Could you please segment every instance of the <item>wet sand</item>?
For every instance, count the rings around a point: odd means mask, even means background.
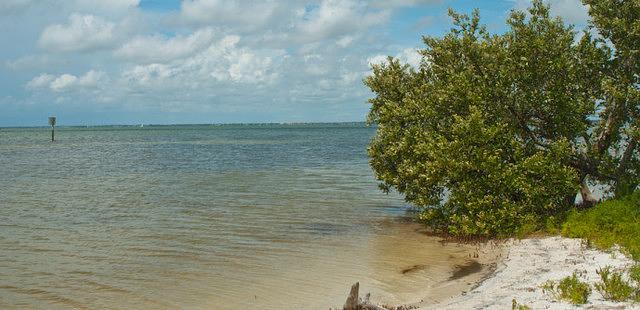
[[[493,272],[497,263],[502,256],[504,248],[494,243],[467,244],[452,242],[445,242],[442,238],[429,235],[422,225],[413,223],[405,223],[403,227],[396,227],[396,235],[385,238],[381,247],[388,248],[384,257],[386,268],[380,268],[374,277],[380,281],[386,283],[385,290],[378,295],[375,288],[368,291],[366,283],[361,283],[361,292],[372,292],[371,300],[384,305],[395,305],[418,306],[436,303],[461,294],[470,290],[482,280],[490,276]],[[399,272],[390,272],[399,268]]]

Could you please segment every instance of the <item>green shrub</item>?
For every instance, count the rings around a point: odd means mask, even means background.
[[[640,286],[640,264],[637,264],[630,268],[629,273],[630,278],[633,280]]]
[[[612,271],[610,266],[608,266],[596,271],[600,275],[601,281],[595,284],[595,288],[602,294],[605,299],[615,301],[626,301],[633,297],[634,293],[634,290],[629,283],[622,278],[622,273],[620,272]]]
[[[586,304],[591,293],[591,289],[588,284],[579,280],[577,272],[574,272],[572,275],[564,278],[557,283],[550,280],[544,283],[542,287],[543,291],[550,294],[556,299],[568,301],[573,304]]]
[[[629,278],[633,281],[635,282],[635,295],[634,299],[636,302],[640,302],[640,264],[635,265],[629,269]]]
[[[562,228],[562,235],[574,238],[583,238],[587,239],[589,243],[599,248],[606,249],[616,244],[623,246],[632,256],[636,260],[640,260],[640,191],[620,199],[614,199],[603,202],[592,208],[584,211],[574,211],[569,214]]]
[[[513,299],[512,302],[512,310],[532,310],[530,306],[520,304],[515,300],[517,299]]]

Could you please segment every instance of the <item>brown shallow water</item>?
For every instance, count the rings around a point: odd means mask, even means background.
[[[0,309],[324,309],[341,305],[351,284],[357,281],[377,299],[391,303],[416,302],[434,292],[460,290],[448,280],[459,266],[469,264],[470,246],[443,245],[418,231],[418,227],[401,221],[407,209],[400,196],[381,194],[367,164],[366,146],[375,129],[358,124],[315,124],[311,125],[225,126],[188,126],[80,128],[61,128],[56,143],[49,143],[47,129],[1,129],[0,138]]]
[[[231,308],[273,309],[323,309],[342,306],[347,295],[349,287],[356,281],[360,282],[362,294],[371,293],[373,300],[379,303],[392,305],[415,304],[443,299],[460,293],[489,270],[483,265],[476,269],[476,261],[472,256],[478,251],[476,246],[450,243],[446,244],[441,243],[439,238],[429,236],[423,233],[421,225],[392,220],[379,222],[380,231],[370,236],[345,241],[344,237],[336,236],[325,241],[316,249],[311,257],[302,258],[294,255],[284,258],[270,271],[269,275],[251,282],[228,288],[239,293]],[[230,301],[215,293],[203,308],[226,308],[220,305],[230,305]],[[451,279],[461,268],[470,265],[474,267],[461,276],[466,281],[456,282]],[[447,289],[442,289],[442,284],[446,284]]]

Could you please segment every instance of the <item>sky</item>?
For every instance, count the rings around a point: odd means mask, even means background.
[[[56,115],[60,125],[308,122],[364,121],[369,108],[366,100],[373,95],[361,82],[370,72],[370,64],[382,61],[388,54],[416,67],[420,60],[417,50],[423,48],[421,36],[440,36],[448,32],[452,25],[447,15],[448,7],[467,14],[479,7],[482,20],[492,32],[504,32],[504,23],[510,10],[528,8],[529,0],[485,0],[481,1],[445,0],[262,0],[0,0],[0,127],[47,125],[47,116]],[[549,0],[553,13],[576,25],[583,25],[588,21],[587,10],[578,0]]]

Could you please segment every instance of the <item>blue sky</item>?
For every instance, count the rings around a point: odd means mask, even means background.
[[[422,35],[440,36],[450,30],[451,24],[446,14],[449,7],[465,13],[479,7],[484,22],[492,32],[504,32],[504,21],[511,10],[527,8],[528,0],[467,1],[423,0],[262,0],[186,0],[182,1],[160,0],[3,0],[0,4],[0,111],[0,126],[21,126],[46,125],[48,115],[56,115],[61,125],[208,123],[363,121],[368,110],[366,100],[372,95],[361,82],[369,72],[369,65],[391,55],[413,65],[418,64]],[[587,19],[586,10],[578,0],[549,0],[553,13],[574,24],[584,25]]]

